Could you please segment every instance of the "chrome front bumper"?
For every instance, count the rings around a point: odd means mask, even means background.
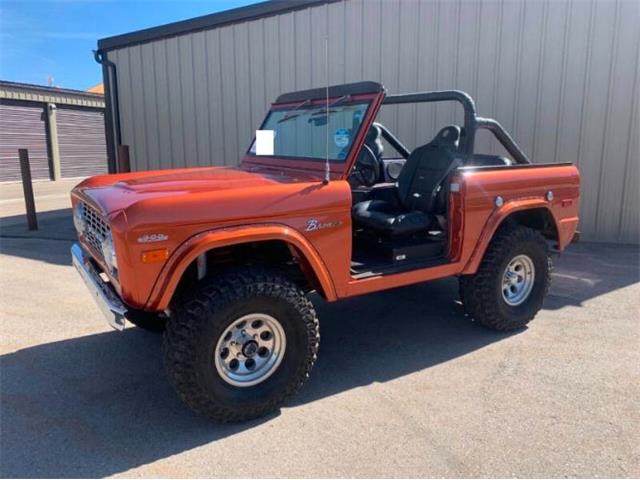
[[[110,325],[117,330],[123,330],[125,326],[126,320],[127,309],[122,301],[111,285],[103,280],[79,244],[75,243],[71,248],[72,262],[91,294],[94,300]]]

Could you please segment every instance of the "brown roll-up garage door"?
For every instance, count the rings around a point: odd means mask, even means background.
[[[58,141],[60,155],[61,173],[62,177],[79,177],[107,173],[107,159],[103,111],[71,109],[58,106],[56,114],[57,119]]]
[[[24,106],[0,104],[0,181],[15,181],[21,179],[18,155],[18,149],[25,148],[29,151],[31,174],[33,179],[49,179],[49,165],[44,110],[44,106]]]

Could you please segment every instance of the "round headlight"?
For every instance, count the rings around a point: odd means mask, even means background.
[[[113,272],[117,269],[117,260],[112,238],[110,231],[106,237],[101,243],[102,253],[106,263]]]
[[[73,213],[73,220],[75,228],[79,235],[83,234],[86,228],[86,223],[84,219],[84,208],[82,204],[78,203],[75,207]]]

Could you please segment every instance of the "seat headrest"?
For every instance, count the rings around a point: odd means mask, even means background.
[[[384,147],[382,141],[382,132],[380,128],[376,124],[372,124],[367,133],[365,139],[365,144],[369,146],[373,151],[377,158],[379,158],[383,155]]]
[[[372,124],[368,131],[366,136],[365,139],[365,143],[369,144],[374,142],[378,140],[381,136],[381,130],[377,125],[373,124]]]
[[[432,145],[445,147],[449,147],[458,148],[461,135],[461,128],[456,125],[451,125],[441,129],[431,143]]]

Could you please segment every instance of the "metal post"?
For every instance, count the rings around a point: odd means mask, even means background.
[[[50,103],[46,105],[47,117],[48,137],[51,159],[51,176],[54,181],[61,179],[61,163],[58,139],[57,118],[56,112],[57,112],[56,104]]]
[[[118,145],[118,173],[123,173],[130,172],[129,145]]]
[[[35,206],[29,158],[27,149],[19,149],[19,156],[23,190],[24,194],[28,227],[29,230],[37,230],[38,228]]]

